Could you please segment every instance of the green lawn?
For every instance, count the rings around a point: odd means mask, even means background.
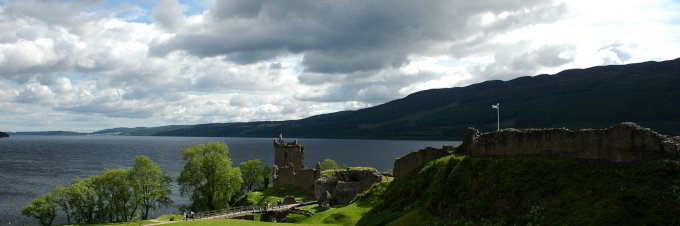
[[[282,223],[278,223],[266,222],[246,220],[226,219],[218,219],[214,220],[203,220],[189,221],[170,224],[168,225],[175,226],[209,226],[226,225],[261,226],[285,225],[300,225],[315,226],[313,225],[322,226],[330,226],[327,224],[302,224]]]
[[[360,206],[356,204],[352,204],[340,207],[336,207],[328,209],[320,212],[316,205],[303,207],[302,209],[308,210],[315,213],[312,217],[308,217],[300,215],[290,215],[285,219],[288,221],[305,224],[326,224],[349,225],[355,225],[363,215],[367,213],[371,208],[369,207],[364,207]]]
[[[139,226],[144,225],[158,223],[153,221],[147,220],[136,220],[138,221],[133,221],[122,223],[112,223],[94,224],[87,224],[90,226],[110,226],[114,225],[119,226]]]
[[[271,226],[278,225],[291,225],[310,226],[319,225],[328,226],[332,226],[331,224],[311,223],[313,224],[287,223],[283,223],[263,222],[259,221],[259,218],[256,218],[256,221],[248,220],[226,219],[203,220],[183,221],[182,216],[174,214],[166,214],[168,215],[163,215],[153,220],[168,222],[170,217],[175,217],[175,223],[164,224],[170,226],[200,226],[223,225],[233,225],[254,226],[267,225]],[[138,226],[159,223],[154,221],[148,220],[138,221],[123,223],[97,224],[92,226]]]

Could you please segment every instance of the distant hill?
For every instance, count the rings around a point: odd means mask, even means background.
[[[170,126],[133,129],[119,133],[123,135],[202,136],[269,137],[281,132],[290,137],[392,139],[459,140],[467,127],[475,127],[484,131],[496,130],[496,112],[490,107],[499,101],[501,108],[501,127],[530,128],[534,127],[603,128],[624,121],[630,121],[666,134],[680,135],[680,65],[680,59],[660,62],[648,62],[625,65],[599,66],[585,69],[571,69],[556,74],[521,77],[508,81],[488,81],[464,87],[436,89],[421,91],[387,103],[354,111],[346,111],[314,116],[300,120],[202,124],[190,126]]]
[[[0,138],[5,138],[9,137],[9,134],[2,132],[0,132]]]
[[[99,135],[117,135],[140,136],[147,136],[156,135],[163,132],[180,129],[185,128],[193,127],[194,126],[176,125],[169,125],[171,126],[151,127],[143,127],[127,128],[123,127],[117,128],[107,129],[96,131],[90,134]]]
[[[67,136],[74,135],[86,135],[89,133],[82,133],[67,131],[32,131],[28,132],[15,132],[11,134],[18,135],[60,135],[64,136],[69,135]]]

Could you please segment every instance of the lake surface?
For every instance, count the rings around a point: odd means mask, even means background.
[[[227,143],[230,149],[229,154],[236,167],[242,161],[259,158],[269,165],[273,165],[273,138],[223,138],[181,137],[89,136],[11,136],[13,137],[0,139],[0,225],[34,225],[38,222],[20,215],[20,209],[34,198],[51,190],[58,185],[68,185],[73,179],[97,175],[103,169],[132,167],[136,155],[147,155],[161,167],[169,176],[177,176],[184,164],[180,151],[188,145],[217,141]],[[305,148],[305,166],[312,169],[316,162],[329,158],[351,166],[368,166],[391,172],[394,160],[412,151],[427,147],[440,147],[444,145],[459,145],[457,141],[413,141],[389,140],[317,139],[297,139]],[[177,206],[188,203],[186,198],[179,196],[177,184],[173,184],[173,193],[172,198]],[[154,211],[154,215],[177,212],[176,207]],[[64,218],[57,218],[54,223],[66,222]]]

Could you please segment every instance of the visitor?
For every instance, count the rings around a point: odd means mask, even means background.
[[[184,221],[187,221],[187,213],[186,209],[183,213],[183,217]]]

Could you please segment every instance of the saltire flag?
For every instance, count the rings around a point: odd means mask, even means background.
[[[492,108],[498,109],[499,107],[499,103],[495,104],[497,105],[492,105]]]

